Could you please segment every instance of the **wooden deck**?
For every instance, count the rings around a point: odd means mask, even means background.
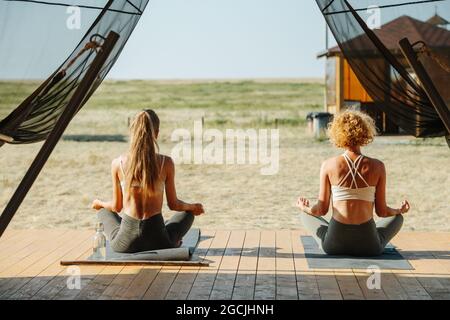
[[[203,231],[197,254],[210,262],[210,267],[138,266],[81,266],[81,289],[69,289],[67,285],[68,269],[59,264],[60,260],[86,258],[91,252],[93,231],[57,230],[8,230],[0,240],[0,299],[245,299],[450,299],[450,233],[402,232],[393,242],[401,251],[402,255],[408,259],[415,270],[382,270],[380,290],[369,290],[365,284],[369,274],[364,270],[347,269],[325,270],[309,270],[299,238],[302,232],[286,230],[274,231]]]

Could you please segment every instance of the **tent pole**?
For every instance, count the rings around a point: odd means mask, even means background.
[[[35,158],[4,210],[0,218],[0,237],[2,236],[17,210],[42,169],[60,138],[70,122],[79,109],[90,89],[112,51],[120,36],[116,33],[111,31],[102,46],[101,50],[96,56],[69,102],[67,106],[63,112]]]
[[[399,45],[403,54],[406,59],[408,63],[414,71],[420,82],[424,90],[435,109],[437,113],[441,119],[447,131],[447,135],[450,135],[450,111],[445,102],[440,95],[427,72],[420,61],[417,58],[417,56],[411,44],[407,38],[404,38],[399,41]]]

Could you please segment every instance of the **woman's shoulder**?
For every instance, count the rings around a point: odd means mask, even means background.
[[[173,164],[173,161],[171,157],[163,154],[158,154],[158,156],[160,159],[160,161],[164,161],[164,163],[168,162],[172,162]]]
[[[166,168],[166,167],[170,169],[170,168],[174,167],[174,163],[173,159],[169,156],[162,154],[158,154],[159,157],[161,162],[162,169]]]
[[[377,168],[384,168],[384,163],[380,160],[379,159],[366,156],[364,156],[364,159],[369,162],[370,162],[371,165]]]
[[[117,169],[117,170],[124,167],[125,166],[127,162],[127,158],[128,158],[126,154],[121,154],[112,160],[111,164],[111,168],[113,169]]]
[[[324,168],[338,166],[343,165],[347,166],[344,158],[341,154],[336,156],[330,157],[323,161],[322,165]],[[374,158],[366,156],[363,157],[362,161],[368,163],[372,166],[376,168],[384,168],[384,164],[381,160]]]
[[[342,158],[342,156],[340,155],[336,155],[338,156],[335,156],[328,158],[322,162],[322,166],[324,167],[328,167],[336,165]]]
[[[126,155],[120,154],[122,155],[117,156],[116,158],[112,159],[112,163],[111,161],[112,166],[117,166],[121,164],[121,163],[125,163],[127,158]]]

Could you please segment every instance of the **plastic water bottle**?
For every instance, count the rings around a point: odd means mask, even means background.
[[[96,226],[96,233],[94,237],[93,253],[93,257],[97,260],[106,260],[106,237],[104,233],[104,229],[103,224],[99,222]]]

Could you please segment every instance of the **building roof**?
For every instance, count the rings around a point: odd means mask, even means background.
[[[439,15],[437,13],[425,22],[432,24],[436,26],[441,26],[448,25],[449,23],[448,21]]]
[[[419,41],[423,41],[430,47],[435,48],[450,47],[450,31],[427,22],[420,21],[409,16],[404,15],[381,26],[381,28],[373,30],[378,37],[389,50],[394,51],[399,50],[398,41],[405,37],[407,37],[411,43]],[[326,51],[319,54],[317,57],[339,55],[341,51],[338,45]],[[370,41],[365,34],[364,34],[348,41],[358,43],[359,48],[364,42],[368,42]],[[371,47],[369,42],[367,48]]]

